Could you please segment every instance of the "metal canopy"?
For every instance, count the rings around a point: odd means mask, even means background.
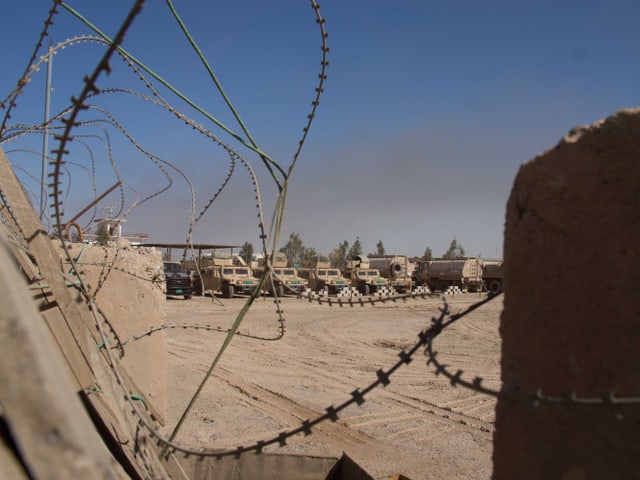
[[[171,249],[176,248],[185,249],[183,248],[198,250],[206,250],[229,249],[242,248],[242,245],[232,245],[214,244],[194,243],[190,244],[186,243],[150,243],[146,242],[140,246],[148,247],[165,248]]]

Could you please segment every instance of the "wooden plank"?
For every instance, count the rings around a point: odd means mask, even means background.
[[[133,476],[159,478],[168,476],[157,457],[157,447],[139,427],[137,418],[123,402],[123,389],[98,345],[100,339],[89,304],[75,288],[67,286],[59,254],[32,207],[0,147],[0,189],[11,208],[14,219],[42,275],[51,308],[42,311],[40,317],[13,260],[0,261],[0,277],[7,271],[17,276],[13,289],[5,291],[0,283],[0,305],[20,299],[19,305],[28,313],[6,309],[0,312],[0,360],[9,356],[12,361],[0,365],[0,385],[16,383],[21,387],[0,392],[0,404],[6,406],[7,416],[16,428],[16,434],[27,464],[37,478],[108,478],[128,478],[121,465],[106,450],[101,436],[80,402],[77,392],[93,387],[102,389],[97,408],[90,409],[97,424],[109,425],[111,433],[120,438],[112,447],[122,461],[126,458],[127,472]],[[62,444],[45,452],[47,432],[59,432]],[[11,252],[4,231],[0,230],[0,247],[6,247],[5,255],[8,260]],[[137,392],[135,385],[127,376],[121,374],[129,392]],[[126,453],[122,445],[135,445],[134,456]],[[25,374],[24,378],[20,377],[16,361],[20,361]],[[37,335],[32,338],[27,329],[36,331]],[[61,449],[73,449],[71,454]]]
[[[28,480],[29,478],[21,465],[18,461],[13,451],[9,449],[5,443],[0,441],[0,478],[4,479],[21,480]]]
[[[43,479],[66,478],[128,478],[120,466],[109,453],[82,406],[67,366],[31,299],[24,280],[17,269],[4,236],[0,236],[0,339],[0,385],[12,387],[0,389],[0,400],[11,436],[19,451],[22,459],[33,478]]]
[[[60,308],[60,312],[64,321],[49,322],[49,327],[60,344],[60,350],[66,354],[74,350],[81,349],[73,357],[88,362],[90,351],[98,342],[95,336],[93,342],[89,342],[89,335],[95,335],[94,330],[89,327],[85,319],[91,318],[85,305],[80,302],[77,294],[72,296],[62,275],[60,258],[53,245],[50,238],[31,205],[4,152],[0,148],[0,187],[6,201],[11,209],[13,219],[21,233],[25,235],[25,239],[43,277]],[[96,382],[87,379],[82,373],[88,366],[91,370],[90,363],[83,365],[70,362],[70,366],[79,382],[78,387],[82,388]],[[80,310],[84,306],[84,313]]]
[[[66,320],[59,308],[55,307],[41,313],[51,333],[57,344],[59,350],[65,358],[68,370],[71,372],[76,381],[76,391],[91,386],[95,384],[95,377],[91,366],[91,361],[85,356],[85,352],[77,345],[76,338],[66,324]],[[93,348],[98,349],[97,344]]]

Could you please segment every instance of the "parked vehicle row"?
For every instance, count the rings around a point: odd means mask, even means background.
[[[402,294],[410,292],[417,286],[426,286],[432,291],[444,291],[453,285],[463,291],[474,292],[487,291],[495,294],[503,290],[502,260],[489,261],[474,257],[453,260],[442,259],[413,263],[408,257],[399,255],[377,256],[356,255],[347,261],[344,270],[332,266],[327,258],[317,258],[312,268],[296,268],[287,265],[287,261],[283,254],[278,254],[271,262],[271,269],[266,268],[264,259],[257,258],[249,265],[237,255],[222,255],[218,254],[200,258],[197,264],[194,260],[183,262],[164,262],[167,295],[180,295],[190,299],[193,294],[219,294],[229,299],[238,294],[248,294],[257,289],[265,272],[269,271],[273,274],[262,285],[263,294],[282,296],[290,294],[302,294],[308,291],[336,295],[346,288],[353,288],[363,295],[375,294],[385,289]]]

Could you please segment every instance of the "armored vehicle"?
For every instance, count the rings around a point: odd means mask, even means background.
[[[356,287],[361,294],[368,295],[376,292],[381,288],[389,285],[389,280],[381,276],[379,270],[370,267],[369,258],[363,255],[359,255],[353,257],[347,261],[345,271],[345,276],[351,280],[351,284]]]
[[[201,270],[201,275],[198,281],[202,284],[195,286],[200,290],[206,292],[220,292],[225,298],[231,298],[238,293],[249,294],[255,289],[260,280],[254,277],[250,268],[246,266],[214,266],[212,267],[206,267]]]
[[[290,293],[294,293],[298,294],[303,292],[308,285],[308,280],[299,276],[297,269],[291,267],[287,267],[287,257],[279,251],[271,262],[274,274],[271,281],[267,280],[264,286],[264,291],[272,295],[276,294],[280,297]],[[257,278],[261,278],[265,271],[264,264],[264,259],[260,258],[255,261],[257,266],[254,270],[254,274]]]
[[[329,260],[316,260],[315,264],[315,268],[305,269],[301,269],[299,273],[304,278],[308,279],[309,288],[314,291],[319,292],[325,289],[330,295],[339,293],[343,289],[351,285],[351,281],[343,276],[340,270],[336,268],[331,268]]]
[[[201,264],[210,264],[200,269],[200,277],[196,279],[196,290],[204,292],[220,292],[225,298],[231,298],[236,294],[240,293],[247,294],[252,292],[260,281],[255,277],[251,268],[237,255],[226,255],[215,252],[212,256],[206,259],[202,259]]]

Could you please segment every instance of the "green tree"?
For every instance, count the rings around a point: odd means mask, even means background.
[[[304,268],[313,268],[314,259],[317,258],[318,254],[315,249],[316,248],[310,247],[305,247],[302,256],[299,261],[300,266]],[[292,266],[296,267],[298,265],[292,264]]]
[[[349,241],[344,240],[341,244],[329,254],[330,261],[332,266],[336,268],[344,268],[349,250]]]
[[[362,255],[363,251],[362,244],[358,236],[356,239],[354,243],[349,250],[348,254],[348,258],[351,258],[355,256]]]
[[[247,241],[242,245],[239,255],[247,264],[248,265],[250,265],[253,256],[254,250],[253,244]]]
[[[433,258],[431,247],[427,246],[421,259],[423,261],[431,261]]]
[[[442,258],[447,259],[459,259],[465,257],[465,253],[464,249],[461,244],[460,245],[455,237],[450,244],[449,249],[445,253]]]
[[[384,256],[385,254],[385,248],[382,241],[380,239],[376,245],[377,250],[376,254],[379,256]]]
[[[313,263],[313,259],[317,254],[315,248],[305,247],[300,235],[293,231],[290,235],[288,240],[283,247],[279,249],[279,252],[284,253],[287,258],[288,265],[293,266],[301,266],[309,269]]]

